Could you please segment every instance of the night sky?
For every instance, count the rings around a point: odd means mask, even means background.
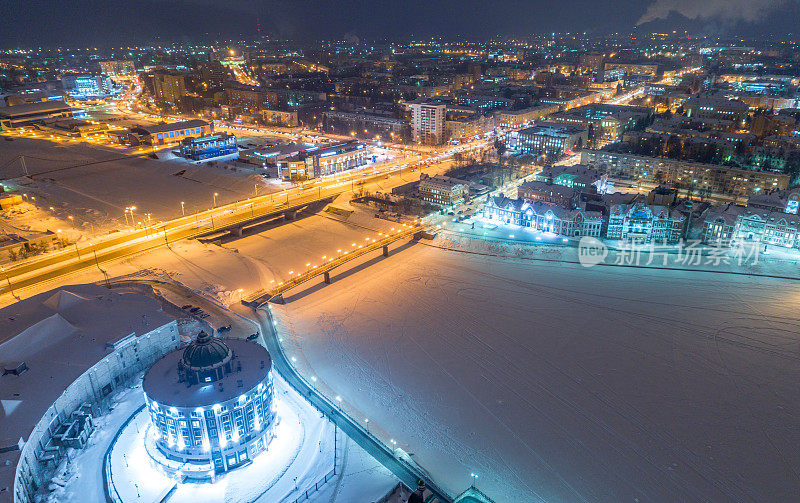
[[[514,36],[553,31],[628,32],[637,24],[649,30],[688,29],[695,33],[752,35],[769,31],[780,35],[800,29],[800,0],[495,0],[491,1],[467,0],[350,0],[328,1],[294,0],[103,0],[0,0],[0,48],[58,45],[85,47],[143,43],[198,42],[256,37],[258,20],[264,34],[303,41],[347,37],[371,40],[383,37],[402,40],[435,36],[483,39],[497,35]]]

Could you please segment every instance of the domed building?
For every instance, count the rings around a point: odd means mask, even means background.
[[[151,434],[159,453],[168,461],[160,460],[151,451],[151,456],[167,468],[188,462],[191,472],[198,473],[202,471],[218,474],[247,463],[255,456],[266,449],[273,437],[276,418],[273,402],[273,387],[270,355],[261,345],[244,340],[229,339],[223,340],[201,331],[196,339],[185,348],[172,351],[155,362],[146,372],[143,381],[143,389],[151,421]]]

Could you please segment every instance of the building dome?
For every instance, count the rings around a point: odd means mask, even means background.
[[[229,362],[232,356],[231,349],[221,339],[213,337],[204,331],[201,331],[193,342],[187,346],[183,353],[182,362],[184,366],[188,369],[196,371],[210,369],[221,366]]]

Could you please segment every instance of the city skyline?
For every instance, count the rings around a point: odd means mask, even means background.
[[[0,345],[0,485],[3,503],[78,502],[428,503],[695,502],[795,501],[800,493],[800,328],[796,315],[800,269],[800,57],[800,0],[388,1],[135,0],[124,2],[0,2]]]
[[[527,2],[502,1],[489,3],[478,0],[455,2],[449,0],[419,1],[398,3],[385,1],[367,3],[357,0],[338,2],[295,2],[240,0],[219,4],[210,0],[136,0],[112,5],[94,0],[79,0],[67,3],[42,0],[35,2],[4,2],[0,7],[0,18],[5,20],[6,27],[0,35],[0,47],[75,46],[87,45],[108,46],[138,44],[205,43],[222,39],[245,40],[266,36],[309,42],[325,39],[402,40],[441,37],[448,39],[488,39],[494,37],[524,37],[529,34],[555,32],[586,32],[592,36],[616,32],[688,30],[692,35],[731,36],[758,36],[766,33],[781,34],[797,32],[796,20],[800,15],[800,3],[796,0],[753,0],[689,2],[682,0],[601,0],[597,1],[571,0],[556,3],[534,0]]]

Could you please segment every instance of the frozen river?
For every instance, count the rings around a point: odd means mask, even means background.
[[[392,437],[448,491],[459,493],[471,483],[470,472],[478,473],[477,487],[499,502],[552,502],[795,501],[800,491],[800,326],[797,319],[800,283],[785,280],[693,272],[594,267],[479,256],[416,245],[375,264],[273,308],[286,332],[287,353],[297,356],[300,369],[317,377],[322,388],[370,419],[370,423]]]

